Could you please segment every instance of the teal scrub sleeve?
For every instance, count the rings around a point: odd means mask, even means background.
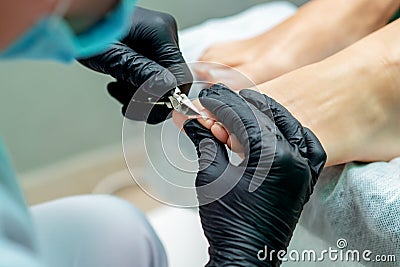
[[[33,225],[29,212],[10,162],[7,157],[4,147],[0,140],[0,256],[0,267],[45,267],[40,260],[40,255]]]

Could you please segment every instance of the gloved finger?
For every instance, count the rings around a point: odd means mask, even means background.
[[[148,58],[150,58],[165,68],[166,68],[177,78],[177,83],[182,91],[187,94],[190,88],[190,83],[192,83],[193,79],[191,72],[186,64],[179,47],[178,35],[177,32],[178,28],[175,18],[169,14],[141,8],[137,8],[132,18],[132,25],[135,25],[127,36],[121,41]],[[144,16],[146,19],[146,23],[143,23]]]
[[[122,41],[135,50],[145,54],[146,51],[153,53],[155,51],[151,48],[155,48],[164,44],[173,44],[178,47],[178,37],[177,30],[178,30],[176,21],[173,16],[167,13],[147,9],[137,6],[132,16],[132,26],[129,32]]]
[[[229,164],[229,160],[227,152],[225,146],[212,135],[211,131],[204,127],[200,123],[193,119],[186,121],[183,127],[186,133],[193,143],[195,145],[199,159],[199,173],[198,178],[196,182],[197,187],[206,185],[212,182],[216,179],[220,177],[222,173],[226,170]]]
[[[132,88],[134,87],[129,84],[121,81],[115,81],[107,84],[107,90],[110,95],[122,104],[124,105],[129,103],[129,102],[132,98],[136,90],[136,88]]]
[[[89,68],[98,72],[108,74],[120,81],[124,81],[141,90],[146,95],[160,98],[175,87],[177,83],[176,79],[172,73],[154,61],[144,56],[122,43],[117,43],[112,45],[107,51],[99,55],[85,59],[80,59],[79,62]]]
[[[303,128],[299,121],[295,118],[292,115],[289,111],[273,99],[256,91],[248,89],[244,89],[238,93],[247,101],[252,104],[263,113],[270,117],[272,116],[275,124],[283,135],[290,143],[298,148],[302,156],[307,156],[307,148],[304,136]]]
[[[154,125],[162,122],[168,119],[172,116],[172,110],[164,105],[156,105],[148,104],[141,102],[131,102],[127,105],[123,105],[121,110],[123,115],[127,118],[131,120],[138,121],[144,121],[149,124],[153,124]]]
[[[183,58],[180,51],[175,49],[176,53],[179,53],[174,60],[174,56],[171,56],[171,61],[181,62],[175,65],[168,65],[161,62],[159,63],[161,64],[167,68],[175,77],[177,81],[178,86],[182,92],[188,95],[192,85],[193,81],[193,75],[191,71],[186,63]],[[172,64],[172,62],[169,62],[169,64]]]
[[[235,135],[244,148],[244,152],[248,161],[244,163],[250,166],[257,165],[262,160],[267,160],[267,157],[261,157],[266,151],[273,152],[276,139],[275,135],[276,129],[273,121],[259,111],[251,104],[230,89],[223,85],[218,84],[213,86],[209,89],[205,89],[200,92],[200,101],[202,105],[216,117],[218,121],[222,123],[229,131]]]
[[[319,140],[311,130],[305,127],[304,128],[304,134],[305,140],[307,147],[307,158],[309,159],[310,167],[313,172],[315,177],[319,177],[322,171],[327,159],[327,156],[325,151],[322,145]]]
[[[136,101],[133,98],[137,89],[128,83],[121,81],[114,81],[116,82],[111,82],[107,85],[107,89],[110,95],[120,102],[123,105],[121,110],[123,115],[129,119],[137,121],[145,121],[150,124],[157,124],[164,121],[171,116],[172,109],[171,109],[164,105],[156,105],[144,103],[143,100]]]

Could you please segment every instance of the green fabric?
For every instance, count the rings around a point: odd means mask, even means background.
[[[32,222],[29,212],[16,178],[15,174],[6,154],[4,147],[0,141],[0,256],[0,267],[10,267],[14,266],[23,267],[44,267],[39,260],[39,254],[38,247]]]

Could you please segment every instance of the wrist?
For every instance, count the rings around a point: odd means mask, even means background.
[[[206,267],[210,267],[219,266],[223,267],[238,266],[261,266],[259,267],[279,266],[281,261],[277,258],[278,252],[280,256],[284,256],[284,254],[278,250],[274,250],[266,245],[260,245],[259,247],[255,247],[253,243],[249,246],[255,248],[251,252],[246,254],[241,252],[245,246],[239,250],[233,251],[222,250],[217,252],[210,247],[209,250],[209,261],[206,265]]]
[[[209,243],[209,249],[208,249],[210,261],[208,266],[231,266],[230,264],[237,266],[278,266],[280,261],[277,252],[281,257],[287,251],[287,247],[292,236],[297,221],[290,223],[285,216],[289,216],[290,212],[282,212],[281,216],[263,216],[263,221],[256,224],[241,222],[240,231],[230,229],[217,238],[210,236],[211,230],[204,231]],[[274,224],[278,222],[282,224],[281,228],[270,227]]]

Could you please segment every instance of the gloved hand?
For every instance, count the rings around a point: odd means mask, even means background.
[[[194,120],[187,121],[184,126],[186,133],[196,146],[199,158],[199,170],[196,180],[196,187],[203,230],[209,242],[209,251],[210,259],[207,266],[276,266],[281,263],[276,253],[280,250],[286,250],[305,203],[307,202],[326,160],[326,155],[319,141],[309,129],[305,128],[282,106],[270,98],[252,90],[242,90],[239,95],[222,85],[215,85],[209,89],[203,90],[200,95],[200,102],[207,109],[236,136],[245,149],[245,159],[238,167],[230,163],[225,146],[214,137],[211,132]],[[268,251],[275,250],[275,253],[264,261],[258,260],[258,251],[263,250],[267,245]]]
[[[117,80],[108,84],[108,92],[123,105],[122,112],[125,116],[133,120],[146,121],[151,124],[155,124],[164,121],[172,110],[163,105],[152,105],[139,102],[148,102],[157,101],[169,91],[178,85],[183,93],[188,93],[192,76],[179,49],[176,20],[170,15],[137,7],[133,15],[131,28],[127,36],[120,42],[112,45],[108,50],[101,54],[93,57],[79,60],[82,64],[95,71],[111,75]],[[128,106],[134,94],[136,102],[134,108],[128,110]],[[139,86],[141,90],[137,92]]]

